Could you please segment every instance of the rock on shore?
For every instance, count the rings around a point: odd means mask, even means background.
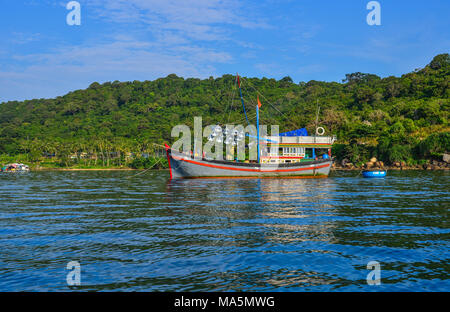
[[[370,161],[361,166],[356,165],[352,163],[345,159],[340,162],[334,162],[332,168],[336,170],[346,170],[369,169],[378,169],[401,170],[450,170],[450,155],[447,162],[445,157],[443,157],[443,161],[432,160],[422,165],[415,165],[411,166],[407,165],[404,161],[399,162],[395,162],[389,165],[385,165],[383,162],[378,160],[374,157],[371,158]]]

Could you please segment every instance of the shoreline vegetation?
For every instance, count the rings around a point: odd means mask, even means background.
[[[52,99],[38,99],[0,103],[0,164],[20,162],[30,165],[31,169],[129,169],[168,168],[162,144],[176,140],[170,136],[174,125],[185,125],[193,129],[194,116],[201,116],[203,125],[229,124],[233,125],[246,124],[236,88],[236,76],[232,75],[206,79],[184,78],[171,74],[164,78],[148,81],[92,83],[87,89],[74,91]],[[335,135],[337,140],[331,149],[336,169],[363,169],[371,158],[377,158],[385,168],[438,169],[448,169],[450,149],[450,55],[446,53],[435,56],[428,65],[398,77],[393,76],[382,78],[377,75],[359,72],[346,74],[342,82],[309,81],[296,83],[288,76],[278,80],[271,78],[242,78],[241,87],[244,91],[249,122],[254,123],[256,112],[251,110],[257,97],[256,89],[260,92],[262,104],[259,117],[261,125],[279,125],[280,132],[304,128],[311,134],[316,133],[316,126],[324,127],[326,135]]]
[[[35,163],[24,162],[29,165],[32,171],[117,171],[121,170],[125,171],[154,170],[168,170],[168,165],[166,157],[149,157],[151,158],[135,160],[127,165],[123,165],[119,166],[115,165],[105,166],[91,166],[80,164],[74,164],[62,166],[60,162],[55,162],[51,163],[47,162]],[[396,162],[390,165],[386,165],[382,162],[373,157],[368,163],[360,163],[354,164],[345,159],[340,161],[335,158],[334,157],[331,169],[333,171],[346,171],[369,170],[381,169],[390,170],[450,170],[450,154],[446,161],[439,161],[433,160],[422,163],[416,162],[416,164],[409,164],[405,162]],[[0,161],[1,166],[5,165],[6,163]]]
[[[90,170],[94,171],[107,170],[121,170],[168,169],[168,164],[166,156],[151,156],[144,158],[113,158],[108,160],[100,159],[97,156],[93,157],[85,157],[62,159],[56,159],[53,156],[51,160],[42,156],[38,161],[29,161],[31,155],[25,154],[26,155],[10,156],[0,155],[0,166],[2,167],[8,163],[18,162],[27,164],[32,171],[59,170],[74,170]]]
[[[143,171],[147,170],[158,171],[168,171],[168,168],[162,168],[156,169],[152,168],[148,169],[119,168],[35,168],[30,171]],[[426,168],[420,167],[411,167],[407,166],[403,167],[398,167],[386,166],[388,167],[378,168],[390,171],[394,170],[397,171],[418,170],[417,171],[421,170],[425,171],[426,170],[450,170],[450,167],[431,166]],[[333,166],[331,169],[331,172],[336,171],[358,171],[365,170],[364,168],[354,167],[349,168]]]
[[[119,168],[99,168],[95,169],[91,168],[36,168],[32,171],[139,171],[150,170],[161,171],[159,170],[165,171],[170,169],[164,168],[156,169],[152,168],[148,169]],[[388,166],[381,169],[390,170],[396,170],[400,171],[405,170],[450,170],[450,167],[444,167],[434,166],[425,168],[421,167],[411,167],[407,166],[403,167],[394,167]],[[351,167],[353,168],[337,167],[333,166],[330,171],[359,171],[365,168]]]

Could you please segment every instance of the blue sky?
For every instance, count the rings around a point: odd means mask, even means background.
[[[261,0],[257,1],[227,0],[81,0],[81,26],[70,26],[66,24],[67,1],[33,0],[0,0],[0,101],[55,97],[77,89],[87,88],[92,82],[151,80],[174,73],[180,76],[204,78],[239,72],[243,76],[279,78],[289,75],[296,82],[314,80],[341,81],[347,73],[358,71],[372,73],[382,76],[400,75],[425,65],[437,54],[450,52],[450,0],[381,0],[381,26],[369,26],[366,22],[368,0]]]

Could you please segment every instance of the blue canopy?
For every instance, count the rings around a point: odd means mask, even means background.
[[[294,136],[308,136],[308,134],[306,128],[302,128],[300,129],[294,130],[282,133],[279,134],[279,136],[293,137]]]

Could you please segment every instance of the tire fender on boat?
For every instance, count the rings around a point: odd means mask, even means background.
[[[317,127],[316,130],[316,135],[317,135],[321,136],[325,134],[325,129],[322,127]]]

